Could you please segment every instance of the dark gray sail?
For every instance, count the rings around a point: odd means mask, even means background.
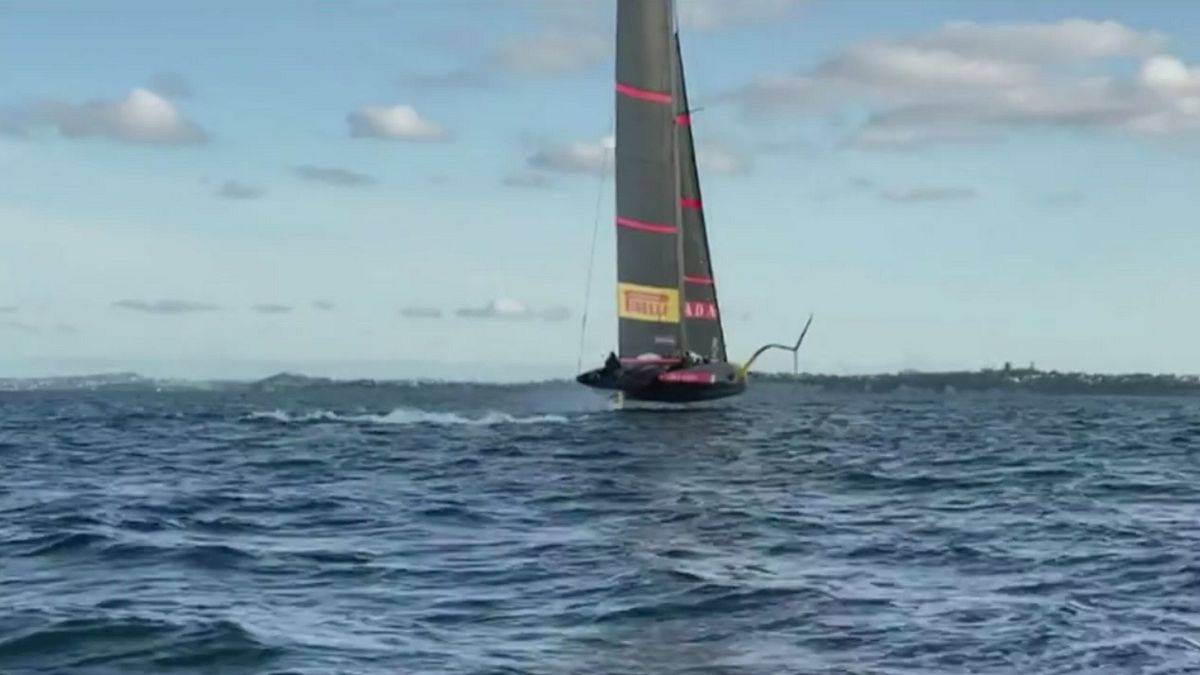
[[[677,70],[675,116],[679,147],[679,193],[684,257],[683,278],[684,299],[683,310],[685,341],[690,350],[716,361],[727,361],[727,354],[706,227],[682,57],[680,42],[677,33],[674,38],[675,60]]]
[[[619,355],[626,360],[653,355],[664,360],[675,357],[683,347],[680,242],[675,134],[675,64],[674,28],[669,0],[618,0],[616,72],[616,138],[615,159],[619,340]]]

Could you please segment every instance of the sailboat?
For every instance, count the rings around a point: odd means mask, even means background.
[[[578,375],[577,382],[593,388],[616,391],[624,399],[672,403],[690,403],[734,396],[745,392],[750,365],[764,352],[772,348],[797,352],[811,323],[811,316],[795,346],[772,344],[761,347],[744,366],[729,362],[707,233],[675,7],[673,0],[617,0],[615,116],[615,190],[616,194],[618,351],[610,354],[604,366]]]

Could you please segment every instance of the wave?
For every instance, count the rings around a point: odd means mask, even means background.
[[[110,541],[109,537],[99,534],[84,532],[66,532],[53,534],[43,534],[21,539],[12,540],[5,543],[5,548],[12,547],[14,555],[30,557],[38,557],[51,555],[73,553],[103,542]]]
[[[283,423],[343,422],[389,425],[436,425],[443,426],[460,425],[483,426],[506,425],[553,424],[569,423],[570,419],[561,415],[547,414],[520,416],[498,411],[487,411],[477,416],[470,416],[461,413],[429,411],[413,408],[397,408],[386,414],[369,414],[347,415],[325,410],[313,411],[305,413],[292,413],[281,410],[254,412],[248,414],[245,419],[261,421],[273,421]]]
[[[148,659],[153,671],[215,667],[213,663],[234,664],[245,667],[263,665],[281,655],[282,649],[261,640],[242,624],[230,620],[175,622],[144,616],[79,616],[55,620],[45,615],[32,617],[34,625],[13,636],[0,637],[0,666],[8,673],[18,669],[42,672],[95,671],[100,665],[115,669],[144,666]]]

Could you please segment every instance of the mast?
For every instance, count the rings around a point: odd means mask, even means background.
[[[671,136],[672,141],[673,163],[675,192],[673,198],[677,228],[677,285],[680,298],[686,309],[686,279],[684,242],[685,226],[682,210],[682,167],[680,151],[679,117],[676,113],[671,122],[675,127]],[[682,56],[679,46],[679,28],[677,6],[674,0],[667,0],[671,6],[673,48],[671,52],[673,59],[671,71],[672,77],[672,89],[676,109],[687,106],[683,92],[683,69]],[[686,354],[689,348],[688,332],[686,328],[686,311],[680,336],[680,352]]]

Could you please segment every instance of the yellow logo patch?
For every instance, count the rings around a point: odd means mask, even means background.
[[[677,289],[671,288],[644,286],[624,283],[618,283],[618,314],[620,318],[663,323],[678,323],[680,319],[679,293]]]

